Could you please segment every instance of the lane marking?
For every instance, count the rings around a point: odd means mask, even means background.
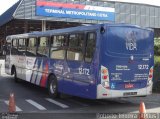
[[[20,109],[17,105],[16,107],[16,111],[19,112],[23,110],[21,109]],[[9,101],[7,100],[3,102],[5,102],[5,104],[9,105]]]
[[[68,108],[70,107],[66,105],[54,100],[50,98],[45,98],[46,100],[50,102],[63,108]]]
[[[48,110],[46,108],[34,101],[30,99],[27,99],[26,101],[35,107],[40,110]]]

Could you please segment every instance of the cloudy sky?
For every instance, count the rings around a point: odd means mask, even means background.
[[[149,4],[157,6],[160,6],[160,0],[105,0],[108,1],[118,1],[125,2],[138,3]]]
[[[149,4],[153,5],[160,6],[160,0],[105,0],[108,1],[116,1],[127,2],[140,3]],[[3,0],[5,1],[1,2],[0,7],[0,15],[3,13],[14,4],[18,1],[20,0]]]
[[[20,0],[1,0],[0,9],[0,15],[3,13],[14,4],[18,1]]]

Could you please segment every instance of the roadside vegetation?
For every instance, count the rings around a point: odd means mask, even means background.
[[[160,92],[160,38],[155,38],[154,41],[154,56],[155,54],[154,59],[154,77],[153,82],[154,80],[153,91],[156,92]]]

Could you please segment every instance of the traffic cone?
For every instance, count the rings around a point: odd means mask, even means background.
[[[15,103],[14,95],[15,94],[11,93],[9,99],[9,113],[13,113],[16,112],[16,108]]]
[[[146,111],[144,102],[142,102],[140,103],[139,112],[139,118],[137,119],[145,119],[145,117]]]

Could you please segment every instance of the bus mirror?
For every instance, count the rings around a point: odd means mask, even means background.
[[[101,27],[100,32],[102,35],[105,31],[104,27]]]

